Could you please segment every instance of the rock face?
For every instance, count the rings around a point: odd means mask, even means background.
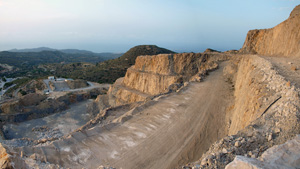
[[[295,7],[292,12],[291,11],[290,17],[293,17],[300,14],[300,5],[299,5]]]
[[[169,92],[169,90],[174,90],[174,85],[170,86],[175,83],[177,87],[182,86],[184,82],[190,81],[192,79],[201,79],[201,75],[205,74],[206,70],[217,68],[215,61],[219,60],[223,60],[228,57],[227,55],[215,53],[216,54],[186,53],[180,54],[162,54],[149,56],[141,56],[137,57],[135,64],[127,70],[125,77],[117,80],[113,86],[109,89],[110,101],[110,105],[114,106],[140,101],[145,101],[148,97],[157,95],[163,93]]]
[[[148,56],[141,56],[136,59],[136,63],[133,67],[129,68],[122,83],[122,85],[126,86],[130,88],[138,90],[147,94],[154,95],[165,92],[167,92],[167,88],[174,83],[181,83],[185,79],[187,79],[198,72],[199,69],[196,62],[199,62],[198,58],[201,58],[200,54],[160,54],[162,55]]]
[[[239,63],[237,67],[236,77],[232,77],[235,82],[234,87],[235,103],[232,114],[230,114],[231,123],[229,129],[229,134],[236,134],[240,130],[247,126],[251,122],[259,117],[266,108],[264,105],[268,105],[271,103],[263,103],[264,98],[268,98],[272,101],[277,98],[272,99],[271,100],[266,88],[266,83],[264,82],[266,75],[260,69],[256,69],[258,62],[256,61],[260,58],[252,57],[244,57]],[[229,72],[233,73],[233,70],[230,70],[231,65],[229,65],[225,70]]]
[[[269,29],[256,30],[252,30],[248,32],[244,45],[240,51],[244,53],[249,53],[263,55],[276,55],[290,57],[300,57],[300,28],[299,30],[300,24],[300,4],[292,11],[289,18],[283,22],[273,28]]]

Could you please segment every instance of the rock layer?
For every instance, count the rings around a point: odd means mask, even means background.
[[[108,92],[110,96],[110,105],[114,106],[140,101],[145,101],[148,97],[157,95],[168,92],[174,88],[174,84],[179,84],[175,87],[179,87],[183,85],[183,83],[191,80],[198,81],[200,80],[202,75],[208,70],[217,68],[216,61],[223,60],[227,59],[230,56],[224,54],[216,53],[205,54],[197,53],[184,53],[180,54],[162,54],[149,56],[141,56],[137,57],[135,64],[127,70],[125,77],[118,79]]]
[[[300,57],[300,28],[299,30],[300,24],[300,5],[298,5],[292,12],[289,18],[283,22],[273,28],[268,29],[254,30],[250,30],[247,35],[245,42],[240,52],[247,53],[258,54],[263,55],[267,55],[269,56],[274,55],[290,57]]]

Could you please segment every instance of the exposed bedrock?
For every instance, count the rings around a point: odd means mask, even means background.
[[[300,57],[300,28],[299,30],[300,24],[300,4],[292,11],[289,18],[283,22],[273,28],[268,29],[254,30],[250,30],[247,35],[245,42],[240,52],[247,53],[263,55],[273,55],[291,57]]]
[[[217,68],[217,61],[228,59],[229,55],[217,53],[201,54],[203,53],[183,53],[181,54],[162,54],[150,56],[141,56],[137,57],[135,65],[129,68],[126,73],[125,77],[119,79],[114,83],[109,90],[110,105],[114,106],[140,101],[144,101],[149,97],[169,92],[170,90],[174,90],[181,87],[184,82],[193,81],[200,81],[209,69],[210,70]]]

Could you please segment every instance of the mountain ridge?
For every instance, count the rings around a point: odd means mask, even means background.
[[[17,49],[5,50],[1,52],[7,51],[7,52],[24,53],[31,52],[31,53],[35,52],[52,51],[57,51],[62,52],[68,54],[90,54],[99,55],[104,57],[108,57],[112,59],[116,58],[122,55],[123,53],[105,52],[100,52],[100,53],[87,50],[75,49],[57,49],[46,47],[39,47],[35,48],[31,48]]]

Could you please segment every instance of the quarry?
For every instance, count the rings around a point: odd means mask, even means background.
[[[42,89],[0,105],[0,115],[1,129],[0,164],[1,168],[97,168],[101,169],[108,168],[138,169],[143,168],[217,168],[236,169],[299,168],[300,164],[300,97],[300,6],[296,6],[287,20],[270,29],[249,31],[242,49],[235,51],[220,52],[208,49],[202,53],[179,53],[137,56],[134,65],[127,69],[126,75],[111,85],[79,81],[71,82],[64,80],[57,82],[51,79],[32,82],[31,86],[43,85]],[[52,91],[46,95],[42,92],[46,90]]]

